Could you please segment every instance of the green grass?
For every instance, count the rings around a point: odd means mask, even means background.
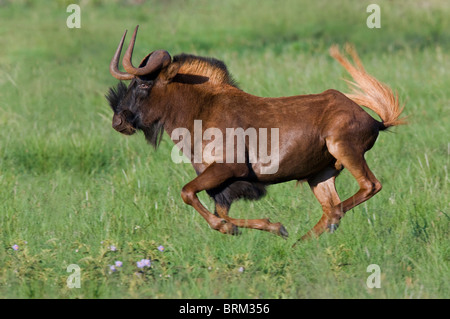
[[[0,298],[449,298],[449,228],[449,89],[450,8],[445,1],[380,2],[382,29],[369,29],[365,26],[367,1],[159,1],[138,5],[131,1],[83,1],[81,29],[68,29],[66,7],[71,1],[0,1],[0,237]],[[397,90],[407,105],[404,113],[410,117],[410,124],[382,134],[367,156],[370,167],[383,185],[383,191],[346,214],[338,231],[291,248],[292,244],[315,224],[321,215],[320,207],[307,185],[295,186],[295,182],[272,186],[262,201],[234,203],[231,212],[232,217],[251,218],[269,217],[284,224],[291,238],[284,240],[268,233],[244,229],[239,237],[226,236],[210,229],[200,215],[181,201],[180,189],[196,175],[189,164],[175,164],[170,160],[171,142],[166,135],[157,153],[144,142],[143,134],[126,138],[111,128],[112,113],[104,97],[108,87],[118,82],[109,75],[108,64],[124,29],[131,29],[137,24],[141,25],[135,51],[136,61],[154,49],[167,49],[172,55],[182,52],[212,56],[224,60],[243,90],[256,95],[273,96],[316,93],[332,88],[346,91],[345,71],[327,55],[332,43],[354,42],[368,71]],[[338,179],[337,186],[341,199],[350,196],[358,189],[355,182],[345,170]],[[366,267],[377,263],[381,269],[381,289],[368,289]],[[70,263],[81,266],[81,289],[69,289],[66,283]],[[153,266],[139,274],[135,261],[150,257]],[[107,268],[117,260],[123,261],[123,267],[113,274]],[[212,208],[211,200],[202,193],[201,200]],[[115,245],[118,251],[109,251],[109,245]],[[160,244],[165,247],[164,253],[156,249]]]

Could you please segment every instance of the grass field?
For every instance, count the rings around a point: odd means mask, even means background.
[[[0,1],[0,298],[450,298],[449,176],[450,8],[446,0],[424,1],[377,1],[381,9],[381,29],[369,29],[366,25],[368,1],[171,1],[81,1],[81,29],[69,29],[66,25],[68,1]],[[383,185],[383,190],[370,200],[347,213],[338,231],[291,248],[292,244],[318,221],[322,212],[309,187],[292,182],[270,187],[267,196],[258,202],[235,202],[230,213],[233,217],[250,218],[268,217],[285,225],[291,236],[286,240],[265,232],[244,229],[241,236],[226,236],[210,229],[200,215],[182,201],[179,190],[196,175],[190,164],[174,164],[170,158],[172,143],[166,134],[157,153],[146,143],[142,134],[126,137],[111,129],[112,113],[104,97],[109,87],[118,83],[108,72],[109,61],[124,30],[141,25],[134,56],[136,61],[154,49],[166,49],[173,55],[184,52],[223,59],[244,91],[261,96],[282,96],[322,92],[330,88],[346,91],[345,72],[327,53],[332,44],[354,43],[368,71],[395,89],[406,103],[405,114],[409,116],[409,124],[380,135],[373,149],[366,156],[370,167]],[[345,170],[336,181],[340,198],[347,198],[357,191],[357,184]],[[80,266],[81,288],[69,288],[67,267],[72,264]],[[367,288],[370,264],[380,265],[381,288]],[[139,269],[136,262],[142,259],[151,259],[151,267]],[[200,199],[212,209],[212,202],[204,193]],[[109,269],[117,260],[123,263],[114,273]]]

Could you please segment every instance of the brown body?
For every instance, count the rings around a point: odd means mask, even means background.
[[[236,234],[237,227],[261,229],[287,237],[287,230],[279,223],[272,223],[267,219],[234,219],[227,216],[231,203],[238,198],[257,199],[263,196],[267,185],[293,180],[306,180],[323,209],[323,216],[314,228],[302,238],[317,236],[326,230],[334,231],[346,212],[373,196],[381,189],[381,185],[367,166],[364,155],[374,144],[380,131],[394,125],[401,124],[399,118],[401,111],[397,98],[388,87],[366,73],[354,50],[348,49],[354,60],[356,67],[343,57],[335,46],[330,53],[349,71],[356,83],[355,95],[345,95],[335,90],[328,90],[319,94],[274,98],[264,98],[251,95],[237,88],[222,62],[215,60],[183,55],[170,60],[166,51],[157,51],[144,59],[139,68],[132,67],[130,58],[136,35],[136,30],[124,60],[124,66],[128,73],[118,71],[117,66],[123,39],[111,63],[111,72],[116,78],[133,80],[127,89],[112,90],[108,98],[114,110],[113,127],[124,134],[131,134],[141,128],[151,143],[157,146],[162,128],[171,136],[176,128],[185,128],[194,133],[194,121],[201,120],[203,132],[209,128],[216,128],[225,135],[227,128],[258,129],[279,129],[279,155],[278,168],[275,173],[265,174],[260,169],[266,164],[258,162],[226,162],[226,145],[222,151],[223,160],[213,157],[203,157],[201,162],[197,163],[190,157],[198,176],[182,188],[182,197],[185,203],[194,207],[205,219],[212,228],[224,233]],[[360,189],[356,194],[342,201],[335,190],[335,179],[343,168],[347,168],[359,184]],[[204,189],[216,202],[215,215],[208,211],[201,203],[196,194]],[[374,110],[381,117],[382,122],[377,121],[361,108],[359,104]],[[192,155],[196,144],[201,142],[204,149],[208,141],[196,141],[191,134]],[[269,151],[271,142],[270,133],[267,140]],[[245,152],[250,152],[250,146],[247,141]]]

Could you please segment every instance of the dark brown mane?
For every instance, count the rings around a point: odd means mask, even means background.
[[[232,86],[238,88],[237,83],[229,72],[224,62],[214,58],[208,57],[202,57],[183,53],[173,57],[173,63],[180,63],[181,65],[177,77],[187,79],[187,75],[195,77],[190,77],[191,82],[200,83],[208,81],[214,84],[227,84]]]

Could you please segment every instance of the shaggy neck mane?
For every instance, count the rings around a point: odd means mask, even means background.
[[[237,84],[228,70],[225,64],[221,61],[213,58],[196,56],[182,53],[182,54],[174,56],[173,63],[180,63],[181,65],[177,77],[184,82],[196,84],[208,82],[214,85],[221,85],[226,84],[238,88]]]

